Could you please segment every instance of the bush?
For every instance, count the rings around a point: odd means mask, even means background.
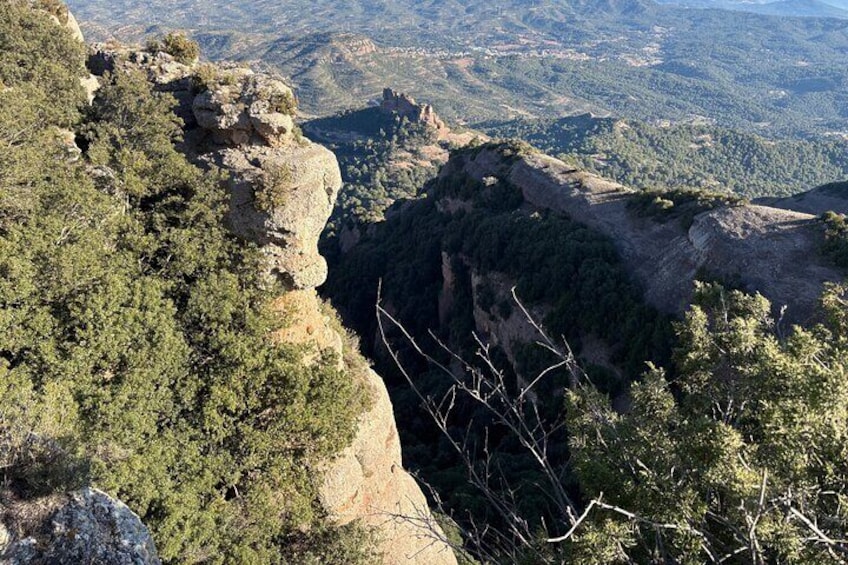
[[[174,57],[177,62],[188,65],[195,63],[199,59],[200,51],[198,43],[190,39],[183,32],[170,32],[161,40],[152,40],[147,43],[146,50],[154,53],[160,51],[167,53]]]
[[[844,215],[838,214],[832,211],[826,211],[820,218],[825,227],[825,240],[821,251],[836,265],[843,268],[848,268],[848,224]]]
[[[291,115],[295,114],[297,103],[294,94],[290,91],[283,94],[274,94],[269,99],[269,106],[271,111]]]
[[[671,190],[643,190],[635,193],[628,203],[628,207],[639,215],[649,217],[662,222],[678,218],[687,230],[691,225],[695,216],[703,212],[722,207],[740,206],[748,202],[745,198],[730,193],[697,189],[673,189]]]
[[[278,163],[267,163],[261,176],[256,184],[254,197],[256,209],[269,213],[286,205],[292,186],[292,173],[290,169],[286,164]]]
[[[66,5],[59,0],[38,0],[37,7],[49,13],[57,18],[61,24],[66,25],[69,20],[69,11]]]

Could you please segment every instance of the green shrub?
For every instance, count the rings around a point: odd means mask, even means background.
[[[274,94],[269,99],[269,105],[270,111],[291,115],[295,114],[297,105],[295,95],[290,91],[280,94]]]
[[[49,13],[57,18],[63,25],[68,23],[69,19],[69,11],[66,5],[59,0],[38,0],[36,4],[37,7]]]
[[[198,43],[190,39],[183,32],[170,32],[160,40],[149,40],[146,45],[146,50],[153,53],[160,51],[170,54],[178,62],[188,65],[195,63],[198,59],[200,54],[200,49]]]
[[[830,259],[836,265],[843,268],[848,268],[848,223],[845,216],[831,211],[826,211],[820,218],[825,227],[825,239],[822,249],[824,255]]]
[[[650,217],[662,222],[674,219],[680,220],[684,227],[688,229],[697,214],[721,207],[739,206],[749,202],[744,198],[730,193],[695,189],[674,189],[672,190],[644,190],[634,193],[628,203],[628,207],[638,215]]]
[[[260,177],[255,185],[255,205],[257,209],[270,214],[275,210],[281,208],[286,205],[292,188],[292,170],[284,163],[267,163],[264,168]]]

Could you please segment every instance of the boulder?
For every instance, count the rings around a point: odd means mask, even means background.
[[[278,147],[256,145],[222,148],[204,157],[230,173],[230,210],[227,217],[229,227],[236,234],[259,245],[265,257],[265,276],[279,279],[288,290],[315,288],[325,281],[327,273],[326,260],[318,253],[318,240],[329,218],[342,183],[338,162],[332,152],[317,144],[305,143]],[[268,170],[284,170],[289,174],[284,187],[278,187],[281,192],[277,207],[264,209],[256,203],[256,195]]]
[[[242,146],[250,143],[278,147],[290,142],[294,135],[294,122],[295,98],[291,89],[281,81],[266,74],[255,74],[247,68],[222,68],[217,76],[210,77],[204,86],[206,90],[202,92],[194,99],[193,106],[194,116],[201,127],[213,133],[215,142],[224,145]]]
[[[29,531],[17,538],[5,525],[0,530],[0,561],[13,565],[36,563],[66,564],[95,563],[106,565],[159,565],[160,561],[149,531],[137,515],[121,502],[96,489],[86,488],[71,494],[44,520]],[[22,506],[38,503],[20,502],[15,505],[10,514],[24,512]]]

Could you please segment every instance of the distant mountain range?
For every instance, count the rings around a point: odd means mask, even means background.
[[[820,17],[848,19],[848,0],[788,0],[768,1],[746,0],[657,0],[661,4],[703,9],[718,9],[740,11],[770,15],[796,17]]]
[[[839,7],[816,0],[787,0],[777,3],[746,3],[729,0],[678,0],[692,8],[641,0],[479,0],[381,1],[301,0],[250,0],[239,4],[217,0],[152,0],[142,3],[125,0],[70,0],[71,7],[79,14],[89,38],[137,41],[176,28],[186,30],[201,43],[206,58],[263,62],[286,76],[295,87],[304,112],[315,117],[364,106],[389,86],[432,103],[448,121],[471,125],[490,120],[557,117],[588,112],[656,123],[710,123],[771,136],[848,135],[848,19],[786,16],[820,13],[843,15]],[[747,13],[703,8],[731,8],[771,13]]]

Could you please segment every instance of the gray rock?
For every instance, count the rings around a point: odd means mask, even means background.
[[[149,531],[137,515],[121,502],[96,489],[85,488],[70,495],[66,501],[32,532],[20,539],[13,540],[5,526],[0,533],[0,546],[2,562],[11,565],[22,565],[31,563],[125,565],[159,565],[160,561]],[[4,549],[2,531],[6,532],[6,543]]]
[[[285,145],[292,140],[294,129],[293,115],[294,109],[294,96],[292,90],[281,81],[265,74],[256,74],[248,69],[236,67],[218,67],[216,76],[207,82],[206,89],[194,99],[193,106],[194,114],[198,124],[213,133],[215,142],[225,145],[239,146],[249,144],[259,144],[271,146]]]

